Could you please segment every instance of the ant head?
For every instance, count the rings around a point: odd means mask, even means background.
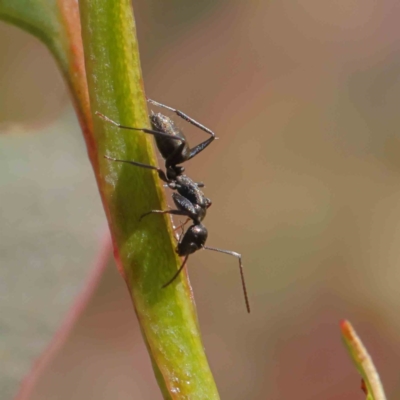
[[[200,249],[204,246],[208,236],[208,232],[205,226],[201,223],[197,223],[190,226],[177,246],[176,251],[178,255],[183,256],[191,254]]]

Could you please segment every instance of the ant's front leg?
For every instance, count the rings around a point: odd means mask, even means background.
[[[197,211],[195,207],[188,199],[181,195],[177,193],[173,193],[172,196],[174,202],[177,208],[176,210],[152,210],[144,214],[140,218],[140,220],[146,216],[153,214],[167,214],[184,216],[188,217],[192,219],[196,219],[197,215]]]
[[[188,217],[185,222],[182,223],[180,220],[180,225],[175,227],[174,226],[174,231],[175,233],[178,229],[182,229],[182,231],[179,237],[179,240],[177,241],[180,241],[184,233],[184,228],[186,224],[190,221],[190,218]]]
[[[154,166],[137,162],[135,161],[124,160],[113,158],[108,156],[104,156],[104,158],[114,162],[118,162],[125,163],[140,167],[157,171],[159,178],[168,185],[170,184],[170,181],[163,170]]]
[[[167,214],[183,216],[188,216],[188,213],[184,211],[178,210],[152,210],[143,214],[142,214],[139,220],[140,221],[145,217],[151,214]]]

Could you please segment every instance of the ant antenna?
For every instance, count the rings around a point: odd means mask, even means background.
[[[162,288],[166,288],[168,286],[178,277],[180,273],[183,269],[185,266],[189,256],[190,255],[186,255],[183,262],[181,266],[171,279],[168,282],[162,286]]]
[[[240,254],[232,251],[224,250],[216,248],[209,247],[207,246],[203,246],[204,249],[218,252],[234,256],[239,259],[239,267],[242,285],[244,296],[247,312],[250,313],[250,308],[248,296],[246,287],[245,282],[243,268],[242,262],[242,258]]]

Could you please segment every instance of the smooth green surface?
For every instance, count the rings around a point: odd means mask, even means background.
[[[175,245],[168,217],[153,215],[139,223],[139,216],[152,209],[166,208],[159,179],[153,172],[126,164],[115,163],[104,159],[104,155],[156,165],[151,144],[151,137],[139,132],[123,131],[105,122],[93,114],[99,169],[98,180],[117,251],[117,258],[127,280],[145,339],[150,352],[157,377],[165,398],[216,399],[218,395],[202,345],[190,289],[184,275],[168,288],[162,289],[162,285],[172,276],[181,262],[174,252]],[[143,89],[135,30],[130,1],[100,0],[81,0],[82,32],[92,113],[98,111],[123,124],[138,127],[148,127],[147,109]]]

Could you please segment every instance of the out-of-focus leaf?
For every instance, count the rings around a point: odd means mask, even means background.
[[[14,400],[28,400],[35,397],[40,381],[44,379],[46,374],[60,352],[70,338],[71,333],[84,313],[96,290],[110,258],[112,254],[112,244],[108,231],[101,243],[99,255],[94,267],[89,276],[83,289],[70,309],[68,314],[46,349],[36,361],[28,375],[24,378],[17,394]]]
[[[20,27],[40,39],[48,48],[55,58],[64,77],[70,89],[77,113],[87,142],[89,154],[93,156],[94,143],[91,130],[92,126],[83,55],[82,43],[80,33],[80,23],[78,5],[77,0],[0,0],[0,19]]]
[[[342,337],[350,355],[362,377],[362,388],[365,393],[366,391],[367,400],[386,400],[385,394],[377,371],[370,356],[351,324],[347,321],[342,321],[341,325]]]
[[[67,54],[63,50],[64,34],[62,26],[60,22],[60,14],[56,0],[0,0],[0,18],[20,27],[41,39],[58,58],[63,62],[66,67],[67,63]]]

